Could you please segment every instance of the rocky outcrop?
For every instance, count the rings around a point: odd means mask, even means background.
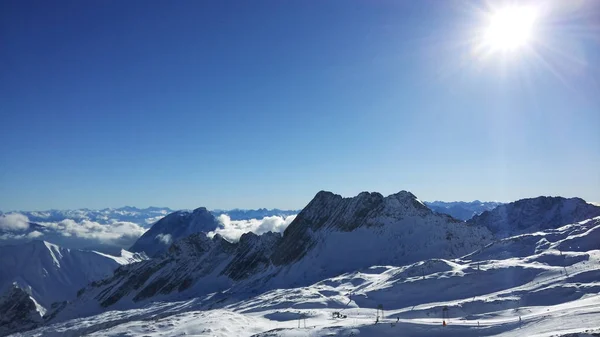
[[[6,289],[4,293],[0,295],[0,337],[17,331],[33,329],[43,322],[42,316],[44,312],[25,290],[21,289],[18,285],[14,285]]]

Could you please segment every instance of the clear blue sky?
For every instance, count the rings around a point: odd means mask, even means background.
[[[253,208],[260,207],[301,208],[322,188],[350,197],[365,190],[390,194],[406,188],[424,200],[510,200],[541,195],[579,196],[590,201],[600,201],[600,60],[598,2],[590,1],[578,8],[559,9],[547,15],[539,37],[548,43],[535,52],[477,57],[473,51],[471,31],[480,25],[476,2],[426,1],[144,1],[34,1],[8,0],[0,3],[0,210],[157,205],[178,208]]]

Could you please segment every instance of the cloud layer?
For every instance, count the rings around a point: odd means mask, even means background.
[[[19,213],[12,213],[10,214],[0,215],[0,239],[4,244],[22,240],[43,239],[60,245],[69,248],[86,248],[103,249],[103,247],[115,247],[127,249],[146,231],[146,229],[132,222],[119,221],[113,221],[103,224],[89,220],[79,220],[67,219],[56,222],[38,222],[34,225],[29,226],[29,220],[27,216]]]
[[[118,245],[119,242],[128,239],[134,239],[139,237],[147,230],[142,227],[132,222],[115,222],[107,224],[102,224],[88,220],[84,220],[77,222],[71,219],[67,219],[54,223],[39,223],[44,227],[52,229],[57,232],[66,237],[75,237],[97,241],[104,244],[111,244]]]
[[[259,235],[270,231],[273,232],[283,232],[291,222],[295,219],[296,215],[291,215],[286,217],[276,216],[269,216],[262,219],[238,220],[232,220],[226,213],[216,217],[219,222],[219,228],[207,234],[212,238],[215,234],[219,234],[229,241],[237,242],[243,233],[252,232]]]
[[[29,220],[26,216],[19,213],[12,213],[10,214],[0,215],[0,230],[13,231],[23,231],[29,229]]]

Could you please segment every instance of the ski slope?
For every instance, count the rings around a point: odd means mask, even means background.
[[[555,229],[511,237],[494,243],[461,258],[452,260],[430,259],[403,266],[374,266],[326,279],[304,287],[271,290],[263,293],[231,294],[224,292],[184,301],[150,303],[140,308],[121,311],[110,311],[94,316],[75,319],[47,326],[14,336],[272,336],[541,336],[591,336],[600,332],[600,216],[593,219]],[[442,325],[443,308],[448,308],[447,326]],[[377,307],[382,304],[385,316],[377,318]],[[347,317],[343,319],[331,317],[335,311]]]

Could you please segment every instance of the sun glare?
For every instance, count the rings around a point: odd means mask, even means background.
[[[483,44],[492,51],[513,51],[526,46],[530,43],[533,34],[533,30],[537,14],[534,8],[530,7],[512,6],[498,9],[490,13],[488,25],[485,30],[483,36]]]

